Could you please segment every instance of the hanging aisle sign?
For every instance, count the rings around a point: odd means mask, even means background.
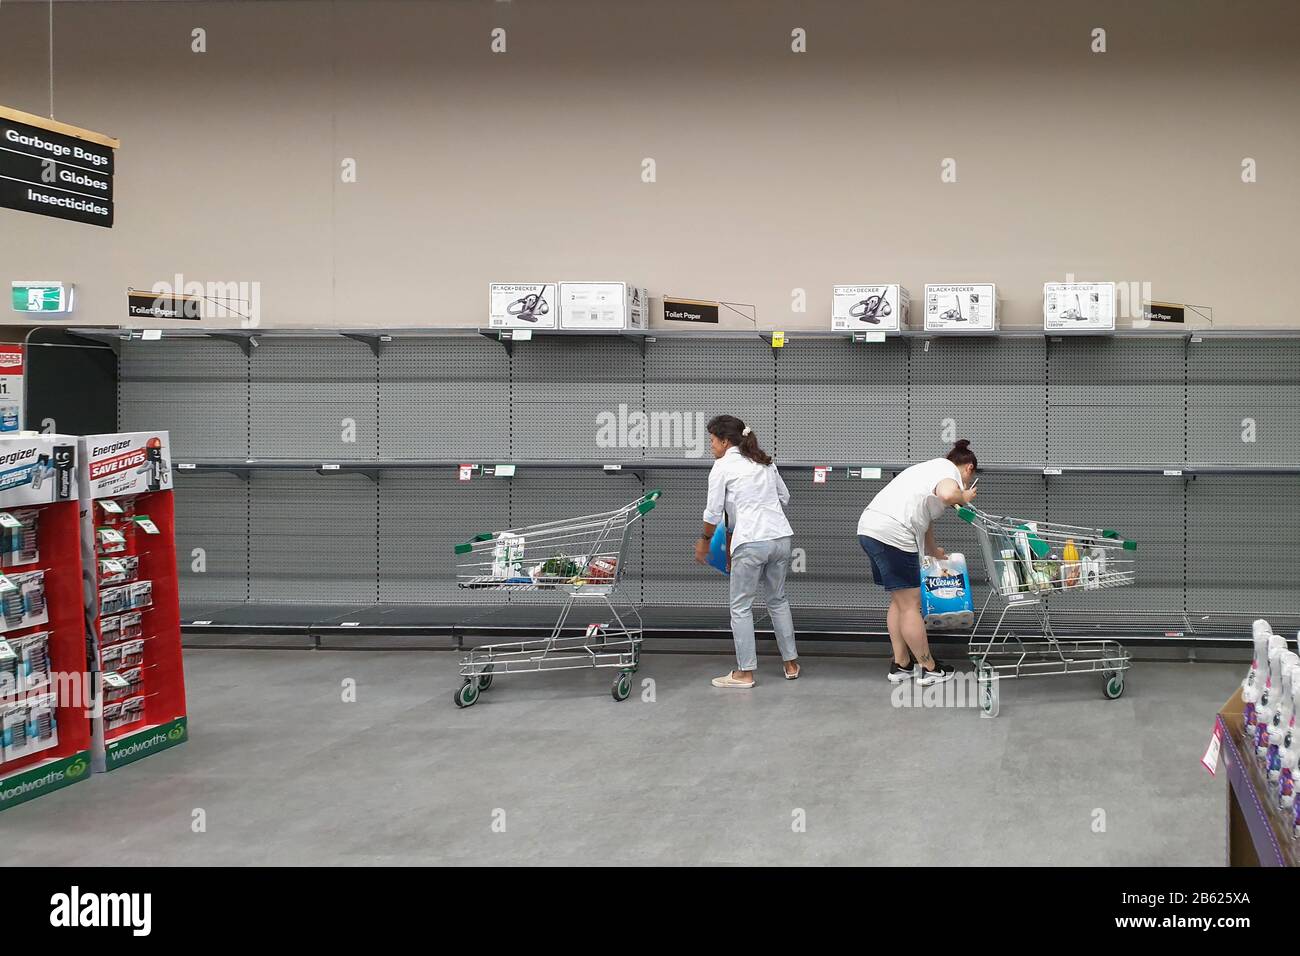
[[[114,218],[113,187],[114,152],[121,144],[114,138],[0,105],[0,206],[47,216],[112,228]]]

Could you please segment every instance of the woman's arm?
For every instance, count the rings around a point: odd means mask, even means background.
[[[976,495],[976,489],[972,488],[963,490],[957,481],[950,479],[944,479],[939,482],[934,491],[935,495],[947,505],[952,506],[970,503]]]
[[[695,560],[702,564],[706,564],[712,538],[718,524],[723,522],[725,515],[725,498],[726,490],[725,477],[716,463],[710,470],[707,498],[703,516],[702,534],[695,544]]]
[[[788,505],[790,501],[790,494],[777,468],[773,464],[773,468],[775,479],[779,502],[783,507]]]

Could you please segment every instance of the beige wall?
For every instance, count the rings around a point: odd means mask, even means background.
[[[1006,325],[1040,324],[1042,282],[1077,277],[1150,283],[1153,297],[1213,306],[1217,326],[1298,325],[1300,311],[1279,289],[1294,278],[1300,205],[1300,5],[1291,0],[1098,2],[726,2],[585,0],[61,4],[56,5],[56,117],[119,137],[116,227],[110,231],[0,209],[0,282],[44,277],[78,283],[78,322],[125,323],[124,289],[172,279],[260,283],[263,325],[482,325],[488,281],[624,277],[662,293],[754,303],[764,328],[827,327],[832,283],[899,280],[918,297],[924,282],[997,281]],[[43,114],[47,108],[45,4],[0,4],[4,53],[0,60],[0,103]],[[341,158],[357,158],[359,183],[338,183]],[[1244,156],[1258,160],[1259,182],[1243,185],[1239,168]],[[488,51],[493,26],[507,29],[508,54]],[[1106,28],[1109,53],[1089,52],[1091,28]],[[206,28],[209,53],[190,53],[191,28]],[[809,53],[789,52],[792,28],[807,29]],[[940,183],[942,158],[957,160],[958,183]],[[792,289],[807,289],[807,314],[791,314]],[[642,158],[656,159],[658,182],[641,182]]]

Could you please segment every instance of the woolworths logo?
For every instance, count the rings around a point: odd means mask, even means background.
[[[152,731],[147,731],[134,738],[129,738],[109,746],[106,758],[110,767],[133,761],[154,752],[181,743],[186,739],[187,731],[185,719],[181,718],[175,722]]]
[[[0,809],[11,804],[21,802],[44,791],[57,789],[82,777],[89,768],[84,756],[77,756],[69,763],[52,767],[43,773],[37,772],[12,778],[6,783],[0,786]]]

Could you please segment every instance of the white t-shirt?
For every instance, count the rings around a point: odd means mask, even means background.
[[[947,507],[935,492],[939,483],[950,478],[964,489],[959,468],[946,458],[937,458],[908,467],[877,493],[860,517],[857,532],[908,552],[918,552],[931,522],[942,514]]]

